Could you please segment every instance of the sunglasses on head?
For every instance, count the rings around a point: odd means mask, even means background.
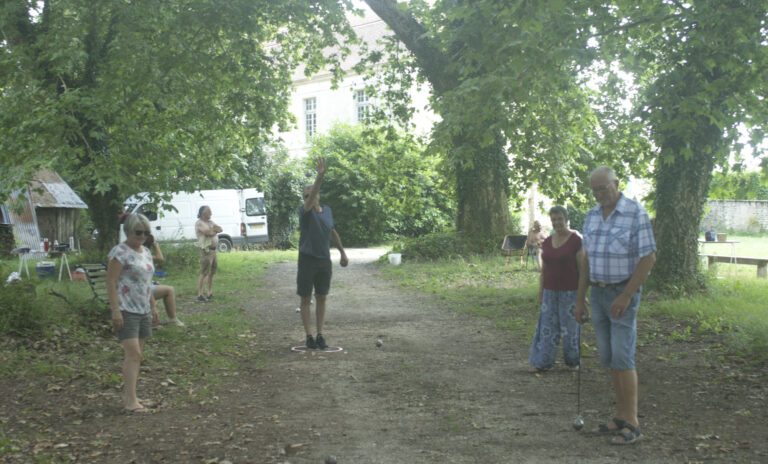
[[[136,230],[135,233],[136,236],[142,236],[140,235],[149,236],[151,235],[151,231],[146,231]]]

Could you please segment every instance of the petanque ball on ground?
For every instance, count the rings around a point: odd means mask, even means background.
[[[573,428],[577,431],[581,430],[583,428],[584,424],[583,418],[579,415],[573,422]]]
[[[337,459],[335,455],[328,455],[325,459],[325,464],[337,464]]]
[[[376,344],[377,347],[381,347],[383,344],[383,343],[382,339],[377,339]]]

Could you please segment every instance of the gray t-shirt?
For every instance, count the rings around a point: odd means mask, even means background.
[[[299,246],[299,252],[319,258],[324,259],[330,259],[330,241],[331,231],[334,227],[332,211],[330,207],[326,205],[321,205],[322,211],[319,213],[313,208],[308,211],[304,210],[303,204],[299,209],[299,227],[300,231]]]

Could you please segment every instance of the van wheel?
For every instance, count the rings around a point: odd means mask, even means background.
[[[231,241],[229,239],[225,238],[219,238],[217,249],[218,252],[230,252],[233,246]]]

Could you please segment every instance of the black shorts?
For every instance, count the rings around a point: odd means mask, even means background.
[[[332,273],[332,264],[330,258],[319,258],[299,252],[297,280],[297,294],[300,296],[312,296],[313,287],[315,295],[327,295],[329,292]]]

